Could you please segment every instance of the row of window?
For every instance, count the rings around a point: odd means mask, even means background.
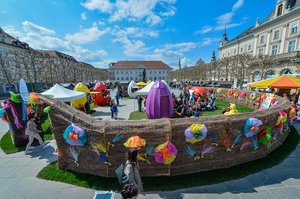
[[[298,26],[297,24],[293,24],[291,25],[290,34],[292,35],[298,33]],[[280,37],[280,30],[275,30],[273,34],[273,40],[278,40]],[[266,37],[265,35],[261,35],[259,40],[259,44],[265,44],[266,42]]]
[[[116,77],[116,81],[126,81],[124,80],[128,81],[133,80],[137,81],[141,78],[135,77],[136,78],[124,77]],[[158,77],[152,77],[154,78],[150,77],[148,78],[147,76],[147,79],[154,80],[161,79],[159,80],[163,80],[167,79],[164,77],[160,77],[156,78]]]
[[[288,53],[293,52],[296,50],[296,40],[291,40],[290,42],[289,40],[287,51]],[[276,44],[272,46],[271,49],[271,55],[277,55],[279,50],[279,46],[280,45]],[[259,48],[258,51],[258,55],[260,56],[264,55],[264,48]]]
[[[120,71],[115,71],[115,74],[142,74],[142,71],[134,71],[136,72],[132,71],[122,71],[118,72]],[[153,74],[164,74],[167,72],[165,71],[160,71],[156,72],[158,71],[153,71]],[[146,71],[150,74],[152,74],[152,71]]]

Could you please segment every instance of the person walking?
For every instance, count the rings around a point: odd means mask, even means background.
[[[139,167],[137,161],[138,150],[134,148],[130,148],[126,153],[125,155],[126,161],[125,165],[124,174],[127,176],[129,185],[130,184],[133,184],[138,189],[138,193],[141,194],[143,192],[143,188],[142,181],[140,176]]]
[[[37,133],[41,132],[41,131],[37,129],[37,126],[35,122],[35,115],[34,113],[30,113],[28,117],[29,120],[28,120],[25,132],[26,133],[24,134],[29,136],[29,141],[27,145],[25,150],[25,154],[29,154],[33,152],[28,149],[30,148],[32,143],[35,137],[39,142],[41,146],[43,149],[48,147],[50,145],[46,145],[43,141],[39,134]]]
[[[115,98],[116,98],[117,105],[119,105],[119,100],[121,96],[120,92],[121,91],[117,90]]]

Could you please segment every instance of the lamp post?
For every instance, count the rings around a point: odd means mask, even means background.
[[[213,77],[214,82],[215,80],[215,76],[216,62],[216,58],[215,51],[213,51],[212,57],[211,61],[213,65],[213,74],[214,72]]]

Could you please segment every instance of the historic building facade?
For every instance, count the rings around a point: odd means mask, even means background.
[[[153,80],[151,81],[160,80],[167,80],[168,78],[168,72],[172,70],[172,68],[163,62],[161,61],[119,61],[116,63],[111,63],[109,67],[109,71],[111,79],[115,81],[121,82],[122,81],[126,81],[128,82],[132,80],[137,81],[144,81]]]
[[[17,38],[15,38],[5,32],[0,27],[0,94],[6,93],[12,88],[17,91],[18,87],[18,82],[22,77],[29,85],[29,89],[36,90],[38,91],[37,85],[41,88],[46,85],[52,85],[56,83],[78,82],[79,81],[91,82],[95,80],[108,80],[108,71],[103,69],[96,68],[89,64],[77,60],[73,57],[62,52],[51,50],[36,50],[32,48],[26,43],[21,41]]]
[[[261,22],[257,19],[255,26],[250,27],[231,40],[228,40],[226,30],[220,43],[219,52],[220,61],[239,55],[246,54],[253,56],[253,59],[251,63],[253,66],[251,71],[248,71],[247,77],[249,81],[254,81],[256,76],[261,76],[262,79],[273,75],[292,74],[296,76],[300,76],[300,0],[278,0],[272,13]],[[273,67],[269,67],[264,71],[264,67],[260,66],[264,61],[269,63]]]

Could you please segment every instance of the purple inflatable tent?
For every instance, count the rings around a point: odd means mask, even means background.
[[[167,86],[160,80],[159,79],[152,87],[149,92],[147,96],[146,103],[146,111],[148,118],[153,119],[157,119],[165,117],[170,118],[173,116],[174,110],[174,106],[172,96]]]

